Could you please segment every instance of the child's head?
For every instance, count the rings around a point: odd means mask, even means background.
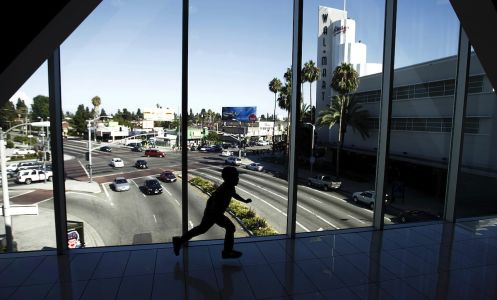
[[[222,178],[224,179],[225,183],[235,186],[238,184],[239,179],[239,175],[238,171],[235,167],[231,166],[226,166],[228,167],[224,167],[222,171]]]

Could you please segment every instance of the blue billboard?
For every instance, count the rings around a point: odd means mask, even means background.
[[[225,121],[243,121],[241,122],[255,121],[257,120],[256,107],[222,107],[222,120]]]

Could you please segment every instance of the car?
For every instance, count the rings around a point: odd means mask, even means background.
[[[16,155],[24,155],[28,154],[28,150],[26,149],[19,149],[17,148],[13,150],[13,154]]]
[[[375,201],[376,195],[375,191],[365,191],[361,192],[357,192],[353,193],[352,197],[354,202],[360,202],[367,205],[372,209],[374,208]],[[389,201],[389,196],[390,195],[386,194],[386,202],[388,205]]]
[[[130,187],[129,183],[126,178],[122,177],[116,177],[113,182],[113,186],[114,190],[118,192],[123,191],[127,191],[131,188]]]
[[[109,146],[103,146],[98,150],[105,152],[112,152],[112,148]]]
[[[149,179],[145,181],[143,188],[143,189],[146,194],[161,194],[163,190],[162,187],[157,179]]]
[[[224,149],[221,153],[221,156],[228,157],[229,157],[233,155],[233,151],[225,150]]]
[[[17,172],[19,165],[18,163],[11,163],[6,165],[6,170],[9,172]]]
[[[140,146],[134,146],[131,150],[131,151],[136,152],[143,152],[143,148]]]
[[[258,141],[256,144],[259,146],[265,146],[269,145],[269,141]]]
[[[41,181],[46,180],[51,181],[54,174],[50,171],[34,170],[21,170],[23,171],[19,171],[16,180],[17,183],[21,183],[30,184],[35,181]]]
[[[135,163],[135,167],[140,169],[144,169],[148,168],[147,161],[143,160],[137,160]]]
[[[148,157],[165,157],[165,153],[157,149],[147,149],[144,154]]]
[[[164,171],[160,174],[159,178],[161,181],[168,182],[175,182],[177,179],[173,172],[171,171]]]
[[[259,163],[253,163],[246,165],[245,168],[250,170],[259,171],[263,171],[264,167]]]
[[[336,177],[325,175],[316,175],[314,176],[308,177],[308,185],[312,187],[313,186],[320,188],[321,188],[326,191],[329,189],[338,189],[340,188],[342,183],[340,179]]]
[[[429,212],[424,211],[420,210],[410,210],[402,212],[398,217],[398,220],[402,223],[412,222],[427,221],[437,220],[441,218],[440,217]]]
[[[225,160],[225,164],[229,164],[234,166],[241,165],[241,159],[239,157],[231,156],[226,159]]]
[[[112,158],[111,162],[110,163],[111,166],[115,168],[120,167],[124,167],[124,163],[122,159],[118,158]]]

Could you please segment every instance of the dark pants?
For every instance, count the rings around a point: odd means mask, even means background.
[[[196,236],[203,234],[206,232],[215,224],[225,229],[226,231],[224,242],[224,251],[229,251],[233,250],[234,240],[234,233],[236,229],[234,224],[223,214],[216,216],[204,215],[200,224],[190,230],[181,237],[181,242],[183,243],[191,239]]]

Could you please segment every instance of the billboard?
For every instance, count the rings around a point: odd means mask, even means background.
[[[256,107],[222,107],[222,120],[225,121],[243,121],[241,122],[255,121],[257,120]]]
[[[168,108],[164,109],[160,108],[148,108],[143,111],[143,115],[145,120],[154,121],[173,121],[174,119],[174,112],[173,110]]]

